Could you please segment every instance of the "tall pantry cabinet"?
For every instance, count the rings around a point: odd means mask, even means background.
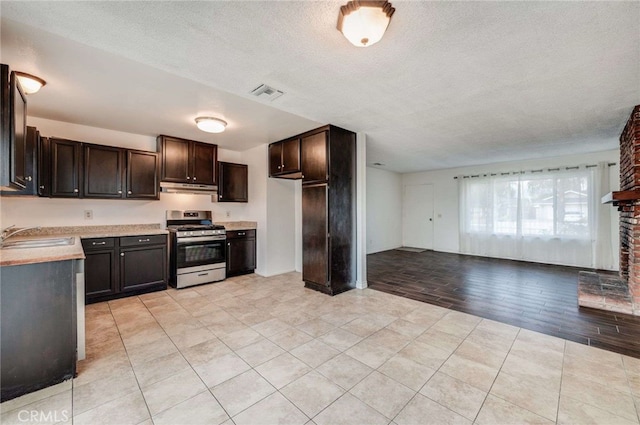
[[[300,177],[302,181],[302,224],[303,266],[302,275],[306,287],[332,295],[340,293],[355,287],[355,215],[356,207],[355,203],[356,137],[355,133],[332,125],[328,125],[294,137],[300,140]]]

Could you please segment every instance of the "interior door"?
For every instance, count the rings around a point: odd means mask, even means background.
[[[403,246],[427,249],[433,249],[433,222],[434,217],[433,184],[420,184],[418,185],[404,185],[403,202],[402,208],[403,214]]]

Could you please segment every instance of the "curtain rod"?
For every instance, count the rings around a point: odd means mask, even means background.
[[[561,169],[570,170],[575,169],[579,169],[581,166],[563,166],[561,167],[552,168],[523,171],[502,172],[496,173],[486,173],[482,174],[466,175],[462,176],[462,178],[474,178],[490,176],[499,176],[525,174],[526,172],[535,173],[547,171],[560,171]],[[591,168],[599,166],[597,164],[584,165],[585,168]],[[610,167],[618,164],[614,162],[606,164]],[[460,176],[454,176],[453,179],[458,179]]]

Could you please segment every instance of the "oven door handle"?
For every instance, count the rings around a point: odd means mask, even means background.
[[[179,245],[185,243],[201,242],[216,241],[224,241],[226,240],[226,236],[206,236],[204,237],[182,237],[177,239],[177,244]]]

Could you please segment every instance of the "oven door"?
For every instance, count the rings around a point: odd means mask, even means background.
[[[176,263],[177,269],[181,269],[191,267],[210,264],[225,263],[226,257],[225,237],[215,236],[210,237],[197,237],[181,238],[177,239],[176,248]]]

